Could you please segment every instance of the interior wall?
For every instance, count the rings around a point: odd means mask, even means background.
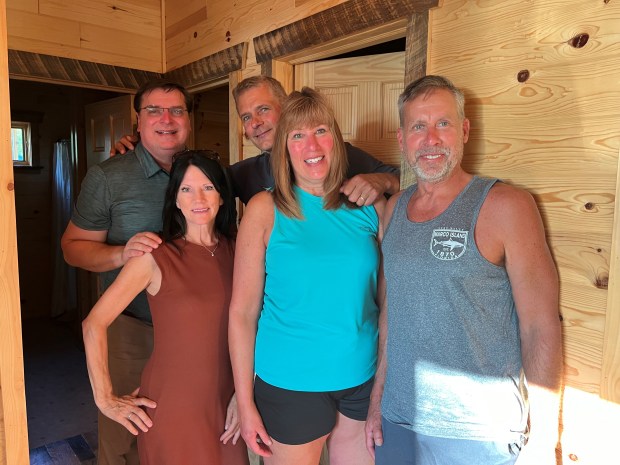
[[[139,69],[154,72],[163,72],[162,11],[162,0],[123,0],[119,2],[103,2],[99,0],[6,0],[8,48],[12,49]]]
[[[83,105],[119,95],[116,93],[23,81],[10,80],[10,101],[13,118],[23,113],[39,118],[37,140],[33,141],[33,159],[36,166],[32,168],[14,168],[16,214],[21,307],[23,319],[49,316],[51,300],[53,277],[52,251],[55,246],[51,233],[52,221],[52,208],[51,201],[53,144],[60,139],[69,139],[72,125],[77,124],[84,127]]]
[[[166,64],[167,70],[171,70],[240,43],[249,42],[248,57],[248,65],[256,64],[252,39],[254,37],[345,2],[346,0],[328,0],[324,1],[306,0],[236,0],[232,8],[229,0],[165,0],[165,16],[166,20],[165,33]]]

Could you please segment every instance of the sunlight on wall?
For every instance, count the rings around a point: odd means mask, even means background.
[[[620,405],[600,399],[597,395],[581,391],[567,386],[564,393],[563,416],[563,422],[565,428],[562,434],[563,465],[577,464],[582,465],[604,465],[619,463],[616,451],[620,438],[618,434],[620,430]]]

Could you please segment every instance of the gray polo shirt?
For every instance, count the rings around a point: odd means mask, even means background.
[[[139,232],[149,231],[159,233],[162,228],[162,215],[165,191],[169,180],[169,174],[160,167],[140,142],[134,150],[122,156],[113,157],[91,168],[84,179],[71,219],[74,224],[80,228],[92,231],[107,231],[107,243],[113,245],[123,245],[134,235]],[[151,316],[144,290],[129,305],[123,313],[151,323]],[[107,289],[120,272],[120,268],[100,274],[103,290]]]

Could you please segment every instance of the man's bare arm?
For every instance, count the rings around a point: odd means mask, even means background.
[[[61,245],[65,259],[70,265],[95,272],[103,272],[112,270],[123,266],[129,258],[142,255],[151,251],[159,246],[161,240],[157,234],[150,232],[142,232],[135,235],[124,245],[112,245],[105,243],[108,231],[91,231],[80,228],[70,221],[61,239]]]
[[[529,389],[531,434],[529,442],[519,463],[555,464],[555,449],[558,438],[558,419],[563,367],[561,326],[559,318],[559,289],[557,272],[546,240],[542,221],[534,200],[529,193],[504,185],[491,192],[499,195],[497,224],[502,224],[501,231],[504,238],[505,264],[509,277],[519,320],[523,366]]]

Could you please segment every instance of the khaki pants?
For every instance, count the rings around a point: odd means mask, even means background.
[[[153,327],[137,319],[123,315],[120,315],[107,330],[109,369],[113,388],[116,395],[123,395],[131,393],[140,385],[141,373],[152,352],[153,346]],[[123,426],[99,413],[98,420],[98,439],[99,443],[98,458],[98,465],[139,465],[139,461],[136,438]]]

